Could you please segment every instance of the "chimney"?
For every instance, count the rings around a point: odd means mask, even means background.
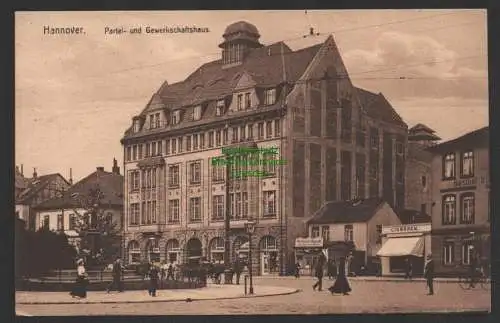
[[[97,171],[104,172],[104,167],[97,167],[97,169],[96,167]]]
[[[72,172],[72,168],[70,168],[69,179],[70,186],[71,185],[73,185]]]
[[[33,175],[33,179],[37,179],[37,175],[36,168],[32,168],[34,169]]]
[[[20,168],[21,174],[22,175],[24,176],[23,171],[23,164],[21,164],[21,170]]]
[[[117,161],[114,157],[113,159],[113,163],[112,172],[115,174],[120,175],[120,167],[118,167],[117,162]]]

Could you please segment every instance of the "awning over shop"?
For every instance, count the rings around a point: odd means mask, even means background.
[[[424,245],[424,237],[400,237],[398,238],[389,238],[384,244],[381,249],[377,252],[377,256],[387,257],[404,256],[412,256],[423,257]]]

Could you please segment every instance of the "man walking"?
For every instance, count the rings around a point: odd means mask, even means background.
[[[322,282],[324,271],[324,265],[326,261],[326,258],[322,252],[319,257],[318,262],[315,269],[315,275],[318,280],[317,281],[313,286],[313,290],[317,290],[315,289],[318,288],[318,291],[322,291]]]
[[[112,275],[113,279],[107,289],[107,293],[108,293],[112,290],[116,290],[119,292],[123,292],[122,276],[123,268],[120,259],[116,259],[115,263],[113,264]]]
[[[168,264],[167,273],[166,280],[174,280],[174,267],[172,262],[170,262],[169,266]]]
[[[427,295],[433,295],[434,293],[433,285],[434,273],[434,265],[431,254],[427,255],[427,260],[425,264],[424,271],[424,277],[426,278],[427,284],[429,291]]]
[[[234,265],[233,270],[236,276],[236,284],[239,285],[240,281],[241,271],[242,273],[242,266],[241,261],[238,257],[235,262]]]

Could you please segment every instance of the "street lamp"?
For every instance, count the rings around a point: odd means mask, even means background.
[[[245,229],[248,234],[249,242],[249,257],[248,266],[250,277],[250,281],[249,294],[252,295],[254,294],[253,285],[253,276],[252,271],[253,273],[252,266],[252,234],[253,234],[255,230],[256,222],[252,220],[250,220],[245,223]]]

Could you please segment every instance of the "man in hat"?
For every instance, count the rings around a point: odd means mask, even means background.
[[[113,265],[112,273],[113,279],[107,289],[107,293],[108,293],[112,290],[116,289],[119,292],[123,292],[122,276],[123,268],[120,259],[118,258]]]
[[[424,267],[424,278],[425,276],[427,282],[427,286],[429,290],[428,295],[433,295],[434,293],[433,285],[434,273],[434,265],[431,254],[427,255],[427,260]]]

